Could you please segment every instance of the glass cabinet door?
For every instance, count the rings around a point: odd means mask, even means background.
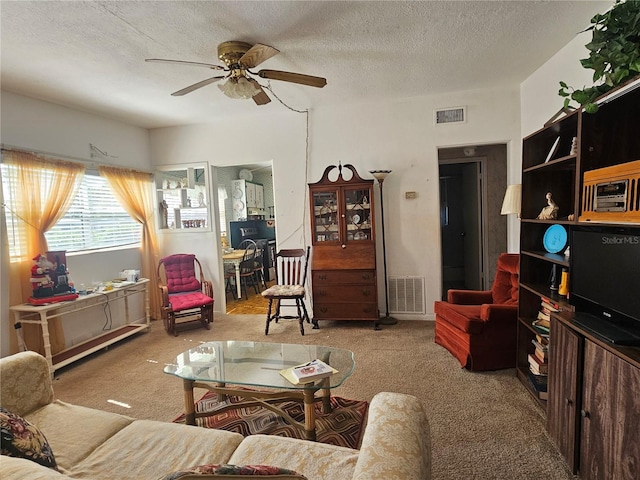
[[[344,188],[344,206],[347,242],[358,241],[372,241],[371,231],[372,227],[371,208],[370,199],[371,201],[371,190],[368,188]]]
[[[315,243],[336,242],[340,242],[340,227],[338,205],[338,190],[329,190],[325,191],[316,191],[312,193],[313,215],[313,232]]]

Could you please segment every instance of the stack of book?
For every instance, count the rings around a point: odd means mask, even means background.
[[[548,360],[549,334],[538,333],[532,341],[534,348],[534,353],[528,355],[529,369],[529,381],[540,399],[547,400]]]
[[[537,319],[532,323],[537,332],[548,335],[550,330],[550,317],[552,313],[560,311],[560,305],[557,303],[546,297],[541,297],[541,307],[537,315]]]

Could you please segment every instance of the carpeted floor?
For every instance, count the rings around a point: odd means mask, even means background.
[[[297,322],[283,321],[272,325],[269,336],[264,335],[265,315],[217,315],[210,330],[200,329],[181,332],[178,337],[168,336],[159,322],[152,322],[151,332],[138,335],[56,372],[54,386],[56,397],[64,401],[137,417],[171,422],[184,410],[181,380],[162,372],[164,365],[172,362],[179,353],[203,341],[218,340],[266,341],[312,345],[326,345],[353,350],[356,366],[354,374],[332,393],[340,397],[370,402],[379,391],[395,391],[414,395],[421,399],[430,422],[433,475],[435,480],[483,479],[564,480],[572,477],[545,430],[545,414],[516,377],[513,369],[491,372],[476,373],[461,369],[455,358],[433,341],[433,322],[407,320],[374,332],[372,322],[320,322],[320,330],[306,329],[305,337],[300,335]],[[196,398],[206,392],[198,389]]]
[[[201,399],[196,402],[196,413],[213,412],[209,417],[196,418],[196,425],[208,428],[215,428],[239,433],[245,436],[256,434],[278,435],[293,438],[304,439],[304,434],[299,428],[295,428],[283,418],[274,412],[259,406],[245,407],[218,414],[213,413],[221,405],[218,401],[217,395],[208,391]],[[326,414],[322,412],[322,404],[317,402],[315,411],[316,419],[316,437],[318,442],[326,443],[351,448],[358,448],[368,403],[363,401],[353,400],[332,396],[331,401],[332,412]],[[304,423],[304,407],[300,402],[288,401],[274,404],[298,422]],[[228,402],[233,404],[243,401],[240,397],[230,396]],[[184,413],[174,420],[174,422],[184,422]]]

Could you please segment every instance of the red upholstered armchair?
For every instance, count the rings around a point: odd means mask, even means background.
[[[201,264],[193,254],[176,254],[161,259],[158,266],[158,282],[161,294],[161,310],[164,324],[166,331],[177,336],[177,328],[197,326],[201,325],[209,329],[209,325],[213,320],[213,306],[214,302],[211,282],[204,279]],[[196,265],[200,274],[196,277]],[[181,320],[178,324],[175,320]]]
[[[450,351],[459,361],[464,368],[474,371],[494,370],[515,367],[516,361],[516,337],[519,276],[519,254],[501,254],[498,259],[495,279],[491,291],[448,290],[448,301],[435,301],[434,308],[436,317],[435,326],[435,342]]]

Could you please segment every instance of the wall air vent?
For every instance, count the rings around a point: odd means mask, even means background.
[[[443,109],[434,111],[434,121],[436,125],[454,123],[466,123],[466,107],[452,107],[454,108]]]
[[[389,313],[412,313],[425,314],[425,298],[424,285],[425,281],[424,277],[394,276],[388,276],[389,296]]]

